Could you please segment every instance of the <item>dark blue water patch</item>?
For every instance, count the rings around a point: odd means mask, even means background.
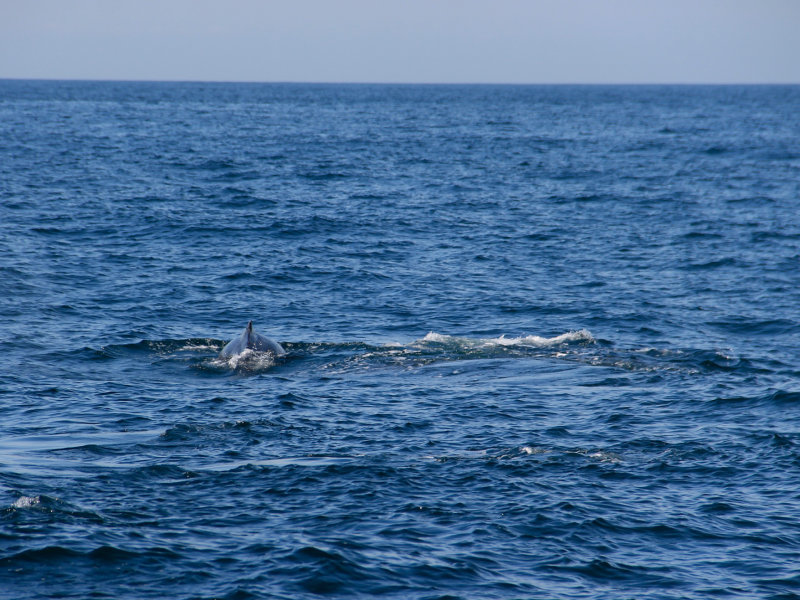
[[[736,266],[736,259],[732,257],[723,258],[702,262],[689,264],[686,268],[690,270],[709,270],[725,267]]]
[[[728,331],[733,331],[747,335],[756,335],[771,336],[796,333],[800,327],[797,321],[788,319],[772,319],[768,320],[750,319],[743,317],[738,317],[710,323],[715,327]]]
[[[783,390],[778,390],[757,396],[741,396],[720,398],[716,398],[715,402],[722,404],[735,404],[742,403],[765,404],[778,407],[784,404],[793,404],[800,401],[800,392],[787,391]]]
[[[782,241],[787,241],[791,242],[800,238],[800,231],[760,231],[752,233],[752,241],[757,243],[771,240]]]

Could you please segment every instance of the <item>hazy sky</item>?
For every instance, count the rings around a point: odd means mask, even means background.
[[[185,0],[0,0],[0,78],[119,79],[232,81],[375,82],[640,83],[800,83],[800,0]]]

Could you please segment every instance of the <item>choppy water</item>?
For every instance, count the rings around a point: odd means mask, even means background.
[[[0,103],[0,597],[5,598],[483,598],[799,598],[800,587],[800,87],[351,86],[49,82],[1,81]],[[287,356],[220,362],[217,352],[250,321],[286,348]]]

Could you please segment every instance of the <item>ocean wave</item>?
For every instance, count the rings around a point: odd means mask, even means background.
[[[0,559],[0,568],[33,563],[36,564],[57,566],[66,562],[72,562],[84,560],[101,563],[118,563],[123,564],[140,559],[151,559],[166,560],[178,558],[182,558],[181,555],[167,548],[160,547],[139,551],[127,550],[109,545],[100,546],[87,550],[81,550],[58,545],[52,545],[39,548],[27,549]]]

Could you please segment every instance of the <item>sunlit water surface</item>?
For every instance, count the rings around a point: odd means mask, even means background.
[[[0,598],[316,598],[799,598],[800,586],[800,87],[340,86],[3,81],[0,89]],[[256,353],[220,361],[218,351],[250,321],[288,351],[284,357]]]

